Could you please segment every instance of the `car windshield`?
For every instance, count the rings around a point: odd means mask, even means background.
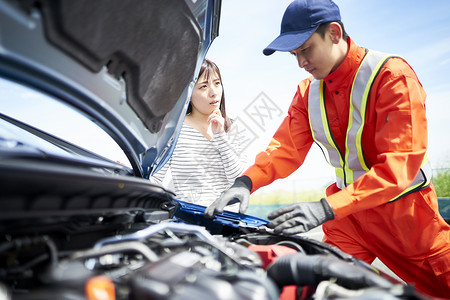
[[[1,113],[43,131],[61,139],[111,160],[119,162],[129,166],[128,160],[123,152],[117,144],[109,135],[93,122],[84,115],[72,108],[62,103],[53,97],[31,88],[12,81],[0,77],[0,109]],[[37,147],[41,147],[41,145],[33,145]],[[45,149],[40,148],[40,150],[45,151]]]

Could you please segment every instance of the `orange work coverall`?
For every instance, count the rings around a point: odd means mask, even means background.
[[[370,91],[362,140],[363,151],[370,170],[341,191],[334,183],[326,189],[327,199],[335,213],[335,219],[323,224],[324,241],[371,264],[377,256],[389,268],[407,283],[415,285],[418,290],[435,297],[450,297],[450,227],[439,214],[436,194],[432,184],[424,189],[405,196],[393,202],[388,202],[411,185],[422,164],[427,148],[427,122],[425,112],[425,93],[413,69],[402,58],[391,58],[385,64],[376,78]],[[286,117],[275,134],[267,149],[257,155],[255,162],[244,174],[252,180],[252,192],[280,178],[285,178],[301,166],[313,142],[308,116],[308,96],[311,77],[300,82]],[[336,70],[323,79],[326,86],[325,97],[329,126],[339,148],[344,151],[349,115],[349,97],[353,80],[366,51],[348,38],[349,51],[346,58]]]

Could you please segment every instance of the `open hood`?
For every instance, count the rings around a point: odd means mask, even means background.
[[[217,36],[220,11],[220,0],[167,0],[163,1],[117,0],[63,0],[59,1],[45,0],[7,1],[0,1],[0,76],[24,84],[52,95],[78,110],[105,130],[120,146],[130,161],[135,175],[146,178],[166,161],[176,140],[199,68],[212,41]]]

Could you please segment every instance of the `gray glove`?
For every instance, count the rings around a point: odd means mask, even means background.
[[[289,235],[306,232],[320,225],[329,220],[334,219],[334,213],[331,207],[323,197],[320,201],[314,202],[303,202],[280,208],[272,212],[268,215],[268,219],[272,221],[266,226],[275,230],[274,233],[281,233]]]
[[[250,178],[246,176],[243,176],[236,178],[234,184],[227,190],[215,201],[211,205],[206,208],[205,213],[206,218],[212,218],[214,214],[223,212],[225,206],[233,204],[240,202],[239,213],[244,213],[247,209],[249,204],[250,192],[252,187],[252,183]]]

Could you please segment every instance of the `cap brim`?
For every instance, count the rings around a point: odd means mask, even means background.
[[[292,32],[281,34],[271,43],[263,50],[263,54],[267,56],[272,54],[276,51],[288,52],[296,49],[302,45],[314,33],[318,26],[313,28],[299,32]]]

